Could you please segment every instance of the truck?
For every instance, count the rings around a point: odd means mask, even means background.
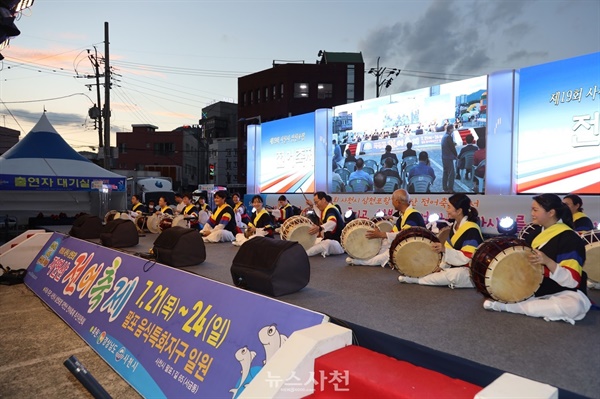
[[[127,191],[128,203],[130,200],[132,195],[137,195],[140,201],[145,204],[148,205],[150,201],[153,201],[155,205],[158,205],[158,201],[160,197],[165,197],[169,204],[170,205],[175,204],[175,193],[173,190],[173,184],[170,177],[127,177]]]

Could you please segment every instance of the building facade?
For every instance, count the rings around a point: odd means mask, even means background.
[[[20,131],[4,127],[0,127],[0,155],[4,154],[7,151],[16,144],[19,142]]]
[[[247,158],[246,145],[246,127],[250,124],[256,124],[311,112],[317,109],[328,108],[343,104],[364,100],[364,64],[362,53],[338,53],[321,51],[318,55],[322,58],[315,64],[295,63],[273,63],[272,68],[238,78],[238,110],[239,122],[237,127],[238,155],[238,181],[245,183]]]
[[[171,131],[157,131],[158,127],[150,124],[133,124],[131,132],[117,132],[117,144],[119,156],[115,163],[117,169],[132,170],[140,171],[144,170],[161,172],[161,176],[171,177],[175,190],[187,190],[198,184],[198,164],[199,148],[196,136],[197,132],[191,127],[181,127]]]

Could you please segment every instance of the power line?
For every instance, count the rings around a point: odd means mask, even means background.
[[[7,104],[11,104],[30,103],[39,102],[52,101],[62,99],[79,95],[82,95],[88,98],[93,105],[94,103],[92,100],[87,94],[83,93],[76,93],[72,94],[58,97],[42,99],[17,101],[3,102],[3,103]]]

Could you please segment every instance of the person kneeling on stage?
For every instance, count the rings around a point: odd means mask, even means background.
[[[230,242],[235,240],[235,235],[237,231],[236,223],[233,208],[226,202],[227,194],[226,190],[219,190],[214,195],[214,200],[217,207],[201,231],[205,242]]]
[[[341,246],[340,241],[342,231],[345,225],[344,221],[337,207],[331,204],[331,197],[324,192],[320,191],[314,194],[314,203],[315,207],[313,208],[320,219],[321,225],[311,227],[308,232],[312,235],[317,235],[316,243],[306,251],[308,256],[312,256],[320,254],[324,257],[331,255],[338,255],[344,253],[344,249]],[[312,206],[311,202],[307,199],[307,203]]]
[[[594,230],[594,225],[591,219],[587,215],[583,213],[583,203],[581,197],[575,194],[567,194],[563,199],[563,203],[568,207],[572,214],[573,224],[573,229],[578,232]]]
[[[377,255],[370,259],[362,260],[349,257],[346,260],[347,263],[353,265],[373,265],[385,267],[389,260],[389,249],[392,242],[400,231],[406,229],[413,227],[425,227],[425,223],[421,213],[414,209],[410,203],[410,195],[405,189],[398,189],[392,195],[392,205],[400,214],[393,228],[392,232],[383,232],[376,228],[375,230],[368,230],[365,235],[368,239],[383,238],[381,249]]]
[[[251,238],[258,237],[266,237],[273,238],[274,232],[271,216],[267,210],[263,206],[263,198],[259,195],[255,195],[252,199],[252,204],[255,211],[252,214],[252,220],[248,223],[248,227],[245,233],[237,233],[234,245],[240,246]]]
[[[544,272],[542,283],[533,297],[520,302],[507,304],[490,300],[484,300],[483,309],[523,314],[534,317],[541,317],[548,321],[562,320],[572,324],[584,318],[592,304],[584,292],[586,275],[582,268],[586,258],[585,243],[572,228],[572,216],[568,206],[562,203],[560,197],[554,194],[544,194],[533,197],[531,213],[533,223],[542,226],[542,230],[536,235],[533,234],[525,238],[534,250],[528,260],[535,265],[542,265]]]
[[[469,264],[476,248],[484,241],[478,223],[478,211],[471,204],[471,200],[467,195],[460,193],[449,196],[448,217],[455,220],[451,229],[448,240],[444,243],[432,243],[432,250],[439,253],[443,253],[441,268],[430,274],[420,278],[410,277],[401,275],[397,279],[402,283],[414,283],[424,285],[447,285],[451,288],[475,288],[470,276]]]
[[[174,213],[172,208],[170,207],[166,198],[161,196],[159,199],[158,204],[159,209],[154,213],[168,215],[173,215]]]
[[[198,229],[198,210],[196,206],[192,203],[191,198],[191,194],[185,192],[182,197],[182,201],[183,207],[181,213],[184,217],[188,223],[188,228]]]
[[[278,199],[278,209],[279,213],[277,218],[275,218],[275,222],[281,225],[288,219],[294,215],[294,211],[292,206],[287,199],[285,195],[281,195]]]

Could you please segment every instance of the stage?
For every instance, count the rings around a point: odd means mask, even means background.
[[[397,283],[397,271],[375,267],[346,265],[344,255],[310,258],[311,276],[308,286],[301,291],[276,299],[313,310],[437,350],[593,398],[600,398],[600,380],[596,377],[600,366],[600,311],[592,309],[583,320],[573,326],[564,322],[550,322],[520,315],[487,311],[482,308],[483,297],[473,289],[452,289],[445,287],[428,287]],[[72,354],[78,356],[100,383],[115,397],[131,397],[133,391],[105,364],[50,310],[35,311],[44,306],[24,285],[14,286],[0,286],[0,316],[2,334],[0,364],[0,391],[8,397],[23,396],[69,397],[69,389],[74,389],[73,397],[82,397],[82,388],[61,363]],[[207,244],[206,249],[207,257],[204,263],[183,269],[202,276],[232,285],[230,266],[239,248],[229,243]],[[136,247],[124,249],[129,253],[147,253],[158,235],[147,233]],[[589,296],[596,303],[600,303],[600,291],[590,291]],[[49,226],[48,229],[67,232],[69,227]],[[51,336],[44,335],[46,330],[52,332]],[[38,313],[45,319],[35,319]]]

